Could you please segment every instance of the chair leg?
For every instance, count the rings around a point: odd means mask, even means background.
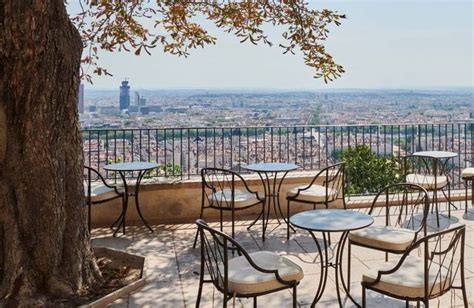
[[[466,179],[465,184],[465,213],[467,213],[468,205],[468,182]]]
[[[410,301],[406,300],[406,306],[405,304],[406,308],[409,308],[409,302]]]
[[[265,242],[265,208],[266,202],[263,202],[262,205],[262,241]]]
[[[235,239],[235,212],[234,208],[232,208],[231,215],[231,225],[232,231],[231,229],[232,239]],[[235,251],[233,243],[232,246],[232,255],[234,255]]]
[[[196,247],[199,231],[199,228],[198,230],[197,228],[194,241],[193,245],[193,249],[197,248]],[[203,214],[204,208],[202,205],[201,208],[199,219],[202,219],[203,218]]]
[[[461,288],[463,299],[464,307],[468,307],[468,300],[467,295],[465,282],[464,275],[464,266],[462,269]]]
[[[290,234],[290,227],[289,223],[290,213],[290,200],[287,200],[287,240],[289,240]]]
[[[220,210],[220,231],[223,232],[223,212],[224,211]]]
[[[438,229],[440,226],[439,214],[438,201],[438,196],[436,188],[433,192],[433,200],[434,204],[432,208],[432,214],[433,212],[433,208],[436,212],[436,216],[437,224]]]
[[[232,226],[231,224],[232,230],[231,229],[232,239],[235,239],[235,223],[234,225],[235,219],[235,212],[234,207],[231,212],[231,217],[232,223],[231,221]]]
[[[201,268],[200,273],[199,286],[198,293],[196,301],[196,308],[199,308],[200,304],[201,297],[202,293],[202,291],[204,280],[204,265],[202,262],[204,261],[201,261]]]
[[[125,194],[123,202],[123,216],[122,220],[123,224],[122,226],[123,230],[122,230],[124,235],[125,234],[126,220],[126,216],[128,205],[128,194]],[[120,226],[116,227],[119,228],[119,227]]]
[[[348,265],[347,282],[347,292],[350,293],[351,281],[351,243],[349,239],[348,248]]]
[[[256,295],[253,299],[253,307],[256,308],[257,306],[257,299]]]
[[[451,190],[449,182],[448,184],[448,200],[447,204],[448,208],[448,217],[451,218]]]
[[[296,308],[297,306],[297,287],[296,283],[293,287],[293,308]]]
[[[365,308],[366,306],[366,290],[365,286],[362,286],[362,308]]]

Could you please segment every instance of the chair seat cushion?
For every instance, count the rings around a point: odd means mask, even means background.
[[[310,202],[326,202],[326,189],[328,190],[327,192],[328,196],[327,201],[333,201],[337,196],[337,190],[330,188],[326,188],[325,186],[313,184],[309,189],[300,191],[298,195],[298,190],[308,186],[301,186],[292,188],[287,191],[287,197],[294,198],[294,197],[298,200]]]
[[[92,182],[91,185],[91,199],[92,203],[97,202],[108,200],[119,196],[115,190],[115,189],[107,186],[101,182]],[[88,197],[88,188],[87,183],[84,183],[84,191],[85,197]],[[117,186],[117,190],[120,194],[124,192],[123,188]]]
[[[428,190],[439,189],[443,188],[444,187],[448,184],[448,180],[446,176],[437,176],[418,174],[408,174],[406,177],[406,183],[418,185]],[[436,184],[435,182],[436,179]]]
[[[234,208],[241,208],[257,204],[257,203],[262,202],[257,198],[256,194],[251,193],[247,191],[244,191],[236,189],[234,191]],[[225,189],[212,194],[208,198],[210,206],[220,207],[224,207],[231,208],[232,202],[232,189]]]
[[[391,294],[411,298],[424,297],[424,261],[422,257],[409,255],[403,262],[400,268],[391,274],[382,275],[381,280],[370,288],[382,291]],[[429,271],[429,289],[431,294],[438,294],[450,285],[450,278],[448,269],[432,262]],[[379,271],[392,269],[397,263],[397,261],[386,262],[381,268],[370,270],[362,276],[362,281],[366,283],[373,283],[376,279]]]
[[[367,246],[383,250],[398,251],[402,252],[406,250],[415,238],[415,233],[413,230],[380,225],[373,225],[366,228],[354,231],[349,234],[349,239],[353,242]]]
[[[474,168],[470,167],[472,168],[467,168],[463,169],[461,175],[462,179],[474,179]]]
[[[262,273],[249,264],[247,260],[243,255],[229,260],[228,279],[228,286],[230,291],[240,294],[247,294],[265,292],[285,287],[285,285],[279,282],[274,273]],[[304,277],[303,270],[299,266],[290,260],[273,252],[264,251],[260,251],[249,254],[252,260],[261,268],[271,270],[277,270],[281,278],[286,281],[299,281]]]

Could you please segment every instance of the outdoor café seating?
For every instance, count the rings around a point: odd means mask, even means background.
[[[469,181],[471,184],[471,205],[474,204],[474,168],[470,167],[472,168],[467,168],[463,169],[461,173],[461,177],[464,182],[465,186],[465,211],[467,214],[468,210],[468,195],[469,195],[468,191],[469,185]]]
[[[313,178],[309,184],[292,188],[287,191],[287,219],[289,219],[290,213],[290,206],[291,202],[295,202],[312,205],[313,210],[316,209],[316,205],[321,204],[327,209],[329,208],[329,204],[339,199],[342,201],[344,209],[346,208],[344,194],[344,163],[341,162],[327,167],[318,172]],[[290,236],[290,226],[287,222],[287,240]],[[322,184],[316,184],[317,179],[322,180]]]
[[[122,198],[122,205],[125,201],[125,193],[123,188],[121,187],[109,184],[99,172],[95,169],[88,166],[84,166],[86,173],[84,181],[84,191],[88,208],[88,224],[89,232],[91,229],[91,217],[92,205],[101,204],[105,203],[118,198]],[[119,220],[120,218],[110,227],[112,228]]]
[[[375,224],[363,229],[352,231],[349,236],[348,247],[348,283],[350,286],[351,260],[351,246],[358,246],[385,252],[385,260],[388,261],[388,253],[397,254],[402,254],[418,239],[426,234],[427,230],[426,222],[430,204],[428,194],[426,190],[420,186],[409,184],[402,183],[387,186],[379,192],[374,199],[368,213],[369,215],[373,214],[376,208],[380,208],[384,223]]]
[[[366,290],[370,290],[406,301],[406,305],[413,301],[417,303],[418,308],[421,301],[425,307],[429,307],[429,300],[440,297],[452,289],[459,289],[462,293],[463,306],[468,308],[468,302],[466,290],[464,266],[465,225],[459,225],[449,229],[431,234],[421,238],[412,244],[399,260],[387,263],[379,268],[373,268],[362,275],[362,307],[369,306],[366,296]],[[443,246],[441,242],[444,238],[450,239]]]
[[[223,212],[231,212],[231,236],[235,239],[235,212],[259,205],[262,206],[260,217],[264,218],[264,199],[258,195],[258,193],[250,189],[250,188],[242,176],[236,172],[230,170],[218,168],[205,168],[201,170],[202,188],[202,193],[200,214],[199,219],[203,218],[205,209],[211,209],[219,211],[220,217],[220,231],[223,231]],[[193,246],[196,247],[198,236],[197,232]],[[248,228],[252,227],[258,220],[257,218]]]
[[[257,297],[263,295],[287,289],[292,289],[292,307],[297,308],[297,285],[304,275],[302,268],[290,260],[273,252],[263,251],[248,253],[241,245],[228,235],[210,227],[205,221],[198,219],[196,223],[199,231],[201,257],[199,287],[196,303],[196,307],[200,307],[201,294],[204,283],[212,283],[223,295],[223,307],[227,307],[227,300],[237,297],[253,298],[255,308],[257,305]],[[229,245],[238,251],[238,257],[230,258],[228,251]],[[204,274],[209,274],[210,279],[205,281]]]

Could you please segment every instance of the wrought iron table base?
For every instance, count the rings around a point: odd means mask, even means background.
[[[117,227],[114,232],[112,236],[116,236],[122,225],[123,233],[125,235],[126,217],[128,206],[128,196],[134,196],[135,200],[135,204],[137,212],[144,225],[153,233],[153,229],[149,225],[143,216],[140,209],[139,202],[139,188],[144,175],[149,170],[141,170],[139,172],[135,186],[135,190],[133,194],[129,194],[129,190],[124,171],[118,171],[124,184],[124,200],[122,208],[122,212],[117,221],[110,227],[113,228],[118,223]]]
[[[330,232],[322,232],[324,247],[322,249],[320,244],[313,231],[308,230],[316,244],[318,251],[321,267],[321,272],[318,289],[311,305],[314,308],[324,293],[327,281],[329,266],[335,269],[335,280],[337,296],[340,307],[343,307],[343,303],[341,298],[340,285],[347,296],[357,307],[361,307],[352,297],[350,294],[350,288],[347,287],[344,280],[342,268],[342,263],[343,251],[350,231],[344,231],[337,245],[335,262],[329,262],[328,253],[329,246],[327,245]],[[350,268],[348,268],[348,278],[350,274]]]
[[[264,188],[265,202],[264,208],[267,208],[266,212],[266,216],[263,217],[263,241],[265,241],[265,234],[268,226],[271,208],[273,202],[273,208],[279,227],[282,223],[280,220],[280,217],[285,223],[289,224],[287,220],[283,214],[280,203],[279,196],[282,184],[285,178],[289,171],[286,171],[278,182],[277,176],[279,172],[277,170],[272,172],[257,172],[261,180],[262,184]],[[248,229],[252,227],[260,218],[262,214],[265,215],[265,211],[263,211],[252,224],[248,228]],[[293,231],[295,231],[293,227],[290,226]]]

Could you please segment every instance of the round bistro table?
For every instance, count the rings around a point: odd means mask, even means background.
[[[242,166],[243,169],[258,173],[264,187],[265,203],[264,209],[267,206],[266,217],[264,210],[251,225],[255,224],[263,214],[263,233],[262,238],[265,242],[265,234],[268,224],[270,213],[271,205],[273,202],[273,207],[279,226],[281,223],[278,214],[284,222],[287,222],[280,205],[279,196],[282,183],[288,172],[298,169],[299,165],[288,163],[258,163]],[[278,173],[283,173],[283,176],[279,180],[277,177]]]
[[[117,220],[112,226],[112,227],[119,223],[114,233],[114,237],[122,225],[123,230],[123,234],[125,234],[126,216],[128,208],[128,197],[133,195],[135,198],[135,203],[136,209],[142,221],[147,228],[153,233],[153,230],[148,224],[141,212],[139,204],[139,189],[141,181],[146,172],[159,167],[158,163],[144,162],[126,162],[122,163],[117,163],[105,165],[103,168],[108,171],[113,171],[119,173],[124,185],[125,194],[125,198],[121,214]],[[135,186],[135,191],[133,194],[129,194],[129,189],[126,178],[125,174],[128,172],[138,172],[138,174]]]
[[[437,226],[440,227],[439,216],[438,194],[437,183],[437,177],[438,171],[440,171],[445,174],[448,179],[449,184],[449,178],[447,174],[446,167],[447,164],[450,159],[458,156],[458,154],[454,152],[444,151],[419,151],[412,154],[413,156],[417,156],[422,158],[426,163],[425,159],[431,160],[431,162],[434,178],[434,185],[435,189],[433,192],[433,196],[432,200],[433,204],[432,211],[433,213],[433,207],[435,208],[437,217]],[[440,190],[446,198],[448,202],[448,217],[451,218],[451,206],[457,209],[457,207],[451,202],[450,193],[450,188],[448,185],[448,195],[447,197],[442,187]],[[438,170],[438,161],[442,169],[442,170]]]
[[[326,285],[329,267],[335,268],[335,281],[338,301],[340,306],[343,306],[339,288],[339,284],[341,284],[345,293],[356,306],[360,306],[350,295],[349,290],[345,284],[344,278],[342,272],[342,257],[345,244],[350,231],[361,229],[369,226],[373,224],[374,220],[371,216],[357,211],[338,209],[323,209],[319,210],[312,210],[298,213],[290,217],[289,221],[294,226],[301,229],[307,230],[311,235],[316,244],[318,250],[321,267],[321,274],[318,288],[311,307],[315,307],[316,303],[320,300],[324,292]],[[335,263],[329,261],[328,254],[328,235],[333,232],[343,232],[337,246]],[[323,246],[322,248],[313,232],[322,232],[323,236]]]

